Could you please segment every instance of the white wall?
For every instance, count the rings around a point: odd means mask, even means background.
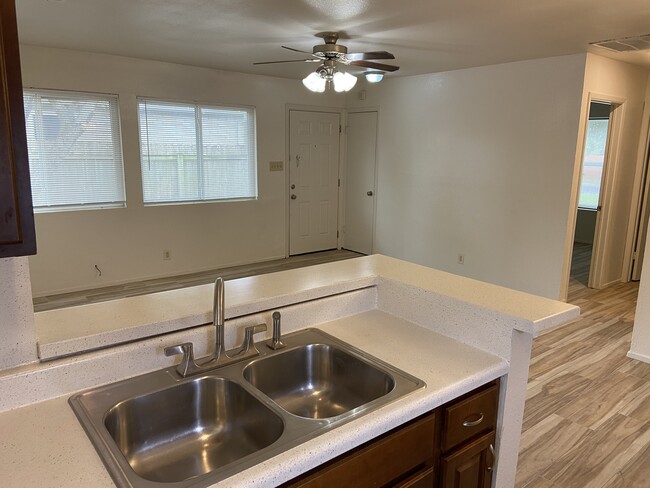
[[[597,212],[590,210],[578,209],[574,238],[574,241],[580,243],[593,244]]]
[[[38,254],[30,259],[32,286],[35,296],[106,285],[157,276],[169,275],[284,257],[286,248],[285,172],[269,172],[269,160],[285,160],[285,112],[287,103],[332,107],[345,105],[345,96],[333,94],[312,94],[303,87],[300,81],[244,74],[91,53],[21,46],[21,58],[24,86],[29,87],[73,90],[119,94],[128,208],[37,214],[36,219]],[[136,104],[136,96],[158,97],[165,99],[256,106],[259,198],[255,201],[144,207],[142,201]],[[162,261],[162,249],[172,250],[172,261]],[[96,276],[95,263],[102,269],[102,278]]]
[[[631,346],[628,356],[640,360],[650,363],[650,263],[650,259],[644,259],[645,264],[642,270],[637,302]],[[649,77],[645,97],[646,103],[650,103],[650,79]],[[650,256],[650,239],[646,239],[644,252],[646,256]]]
[[[627,355],[634,359],[641,360],[650,363],[650,268],[648,261],[644,261],[646,265],[642,269],[635,316],[630,350]],[[645,255],[650,257],[650,239],[646,239]]]
[[[607,221],[607,237],[604,243],[605,262],[602,268],[601,283],[612,283],[622,279],[627,280],[628,259],[631,249],[632,232],[630,218],[631,207],[636,207],[632,197],[635,193],[635,178],[638,160],[637,153],[642,120],[643,106],[648,79],[648,70],[642,67],[621,62],[588,53],[585,70],[583,100],[583,109],[581,119],[581,135],[584,129],[588,112],[588,98],[590,94],[598,98],[612,99],[622,102],[623,116],[619,149],[616,159],[614,174],[611,178],[613,185],[609,199],[606,192],[601,218]],[[581,159],[581,155],[577,154],[577,159]]]
[[[354,92],[348,98],[348,106],[380,106],[376,239],[375,251],[459,274],[557,299],[560,295],[560,289],[569,204],[579,122],[585,55],[572,55],[403,78],[388,78],[378,86],[360,85],[367,90],[367,99],[361,103]],[[465,265],[457,264],[458,253],[464,254]]]

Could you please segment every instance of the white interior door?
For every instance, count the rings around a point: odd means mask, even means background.
[[[643,263],[650,216],[650,151],[650,123],[646,123],[649,128],[646,135],[645,144],[646,149],[645,151],[643,169],[643,178],[640,207],[636,225],[634,243],[633,260],[631,280],[636,281],[640,280]],[[650,113],[650,107],[647,103],[644,109],[646,122],[648,119],[647,114]]]
[[[340,114],[290,110],[290,147],[289,182],[290,186],[289,223],[289,251],[290,255],[333,249],[337,247],[338,201]]]
[[[375,189],[377,126],[378,113],[371,112],[350,113],[348,117],[347,138],[345,221],[344,231],[345,239],[344,248],[365,254],[372,254],[374,227]]]

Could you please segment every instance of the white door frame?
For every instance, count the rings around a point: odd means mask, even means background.
[[[588,284],[590,288],[600,289],[606,287],[611,282],[605,282],[602,273],[607,253],[607,243],[612,221],[611,203],[617,174],[618,158],[620,151],[620,144],[625,107],[623,102],[618,102],[610,97],[605,98],[593,98],[589,101],[611,103],[612,108],[610,114],[605,157],[599,199],[601,210],[597,212]],[[583,159],[584,157],[584,144],[583,146]]]
[[[285,155],[284,159],[285,187],[284,191],[285,209],[285,256],[287,259],[290,255],[290,202],[289,198],[290,190],[289,158],[290,154],[290,111],[307,111],[312,112],[335,113],[339,114],[341,126],[344,127],[347,122],[345,109],[337,107],[328,107],[286,103],[285,108]],[[338,193],[338,206],[337,231],[338,235],[337,244],[337,249],[341,249],[341,234],[340,230],[342,218],[341,217],[341,188],[339,184]],[[341,175],[341,163],[344,157],[345,137],[344,131],[341,130],[339,144],[339,179]]]
[[[345,196],[347,185],[347,115],[353,113],[360,113],[375,112],[377,115],[377,128],[375,146],[375,168],[373,185],[374,191],[372,221],[372,239],[371,254],[375,252],[376,234],[376,219],[378,191],[378,173],[380,126],[380,110],[378,106],[369,106],[350,109],[347,109],[345,129],[343,132],[346,136],[346,145],[344,166],[340,169],[344,179],[340,189],[343,200],[342,206],[344,211],[341,222],[345,222],[345,213],[347,203],[345,200]],[[345,243],[343,239],[340,246],[344,247]]]
[[[567,224],[563,269],[560,286],[560,300],[567,301],[572,255],[578,207],[578,201],[582,169],[589,116],[589,109],[592,101],[608,102],[617,107],[610,119],[610,135],[608,141],[606,164],[603,175],[603,183],[600,200],[602,208],[597,218],[592,255],[592,269],[590,269],[590,285],[594,274],[595,282],[600,283],[600,269],[594,270],[594,265],[598,268],[602,263],[605,256],[605,246],[607,235],[607,230],[611,217],[609,204],[615,185],[616,169],[620,146],[621,131],[626,109],[626,99],[595,92],[589,92],[583,100],[581,111],[582,115],[578,129],[578,142],[574,164],[573,180],[569,208],[569,216]],[[625,263],[622,268],[627,269]]]
[[[624,274],[622,281],[627,282],[635,277],[632,276],[635,256],[634,252],[639,236],[638,234],[642,227],[639,223],[640,219],[647,217],[650,205],[650,166],[650,123],[650,103],[645,102],[644,106],[642,123],[637,154],[637,162],[633,187],[630,217],[628,227],[628,236],[624,261]],[[644,186],[644,178],[647,172],[647,178]],[[648,198],[641,198],[643,194]]]

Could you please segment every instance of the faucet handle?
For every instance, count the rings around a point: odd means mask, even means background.
[[[171,356],[181,354],[193,356],[193,343],[189,342],[172,346],[166,347],[164,350],[165,356]]]
[[[245,328],[245,334],[247,338],[250,333],[251,337],[255,334],[267,331],[267,325],[264,323],[253,326],[249,326]]]
[[[254,326],[249,326],[245,328],[245,332],[244,345],[245,349],[255,348],[254,343],[253,336],[258,333],[264,332],[268,329],[266,324],[259,324]]]
[[[268,329],[266,324],[257,324],[259,325],[249,326],[245,328],[245,334],[243,343],[241,347],[235,356],[241,356],[250,354],[255,355],[260,354],[256,347],[254,343],[253,336],[258,333],[264,332]]]
[[[194,363],[193,344],[190,342],[180,344],[164,348],[164,352],[166,356],[172,356],[182,354],[182,359],[176,369],[179,374],[184,377],[189,373],[191,367]]]

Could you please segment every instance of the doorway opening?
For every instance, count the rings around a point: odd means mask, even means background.
[[[617,106],[607,101],[599,101],[593,100],[590,104],[583,151],[580,183],[576,223],[574,235],[569,287],[577,286],[593,288],[599,288],[597,268],[600,262],[596,255],[598,250],[602,259],[602,235],[605,230],[600,218],[602,213],[608,163],[609,156],[611,152],[612,128],[613,113]]]

